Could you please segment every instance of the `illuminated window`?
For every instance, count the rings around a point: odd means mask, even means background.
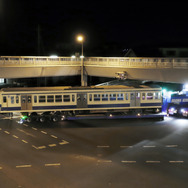
[[[102,101],[108,101],[108,94],[102,94]]]
[[[147,93],[147,100],[153,100],[153,93]]]
[[[0,83],[4,83],[4,79],[2,78],[0,78]]]

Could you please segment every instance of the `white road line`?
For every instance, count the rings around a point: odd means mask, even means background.
[[[45,146],[40,146],[36,148],[40,149],[45,149],[47,147]]]
[[[169,161],[169,163],[184,163],[184,161]]]
[[[146,161],[146,163],[160,163],[160,161]]]
[[[0,132],[2,129],[3,128],[0,128]]]
[[[55,144],[50,144],[47,146],[52,147],[58,146]]]
[[[45,164],[46,167],[53,166],[60,166],[62,164],[60,163],[54,163],[52,164]]]
[[[97,148],[109,148],[111,146],[106,145],[102,146],[98,145]]]
[[[26,124],[22,124],[26,127],[28,127],[28,125]]]
[[[133,146],[120,146],[120,148],[133,148]]]
[[[27,143],[29,143],[27,141],[23,140],[22,141],[22,142]]]
[[[31,128],[36,131],[37,130],[39,130],[37,128],[33,127]]]
[[[155,148],[157,146],[142,146],[145,148]]]
[[[18,139],[19,137],[15,135],[11,135],[15,138]]]
[[[46,134],[48,133],[44,131],[40,131],[42,132],[41,133]]]
[[[33,166],[31,165],[18,165],[20,166],[16,166],[16,168],[29,168]]]
[[[51,135],[50,136],[56,139],[59,137],[52,135]]]
[[[101,163],[112,163],[112,160],[99,160],[96,162]]]
[[[173,148],[178,147],[178,145],[167,145],[164,147]]]
[[[136,161],[128,161],[123,160],[123,161],[120,162],[124,163],[136,163]]]
[[[7,134],[9,134],[11,133],[7,131],[3,131]]]
[[[0,167],[0,171],[1,170],[4,168]]]

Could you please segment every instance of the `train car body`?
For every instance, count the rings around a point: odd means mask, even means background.
[[[37,113],[52,112],[53,114],[57,112],[64,113],[77,113],[86,112],[88,113],[96,111],[106,111],[106,112],[119,110],[120,111],[141,111],[150,110],[158,113],[161,109],[162,103],[162,99],[161,88],[153,88],[145,86],[134,87],[132,86],[102,86],[80,87],[66,87],[50,87],[28,88],[4,88],[0,90],[0,113],[10,113],[17,112],[30,114]]]

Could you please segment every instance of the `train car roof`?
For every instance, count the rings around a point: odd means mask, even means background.
[[[151,87],[144,85],[140,85],[137,87],[133,86],[117,85],[112,85],[108,86],[96,86],[80,87],[65,86],[61,87],[62,86],[58,87],[25,87],[17,88],[19,87],[11,88],[2,88],[1,91],[5,92],[9,92],[26,91],[50,91],[48,90],[52,91],[65,90],[83,90],[98,89],[102,89],[100,90],[105,89],[135,89],[137,88],[142,89],[140,88],[145,89],[149,89],[153,88],[157,89],[160,87]]]

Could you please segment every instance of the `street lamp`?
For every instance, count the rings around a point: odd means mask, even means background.
[[[81,61],[81,86],[87,86],[87,75],[85,75],[84,70],[84,63],[83,48],[84,36],[82,35],[77,35],[77,38],[76,38],[79,43],[81,43],[82,48],[81,53],[81,57],[80,55]]]
[[[78,35],[77,37],[77,41],[81,43],[82,47],[81,54],[82,59],[83,57],[83,48],[84,36],[82,35]]]

